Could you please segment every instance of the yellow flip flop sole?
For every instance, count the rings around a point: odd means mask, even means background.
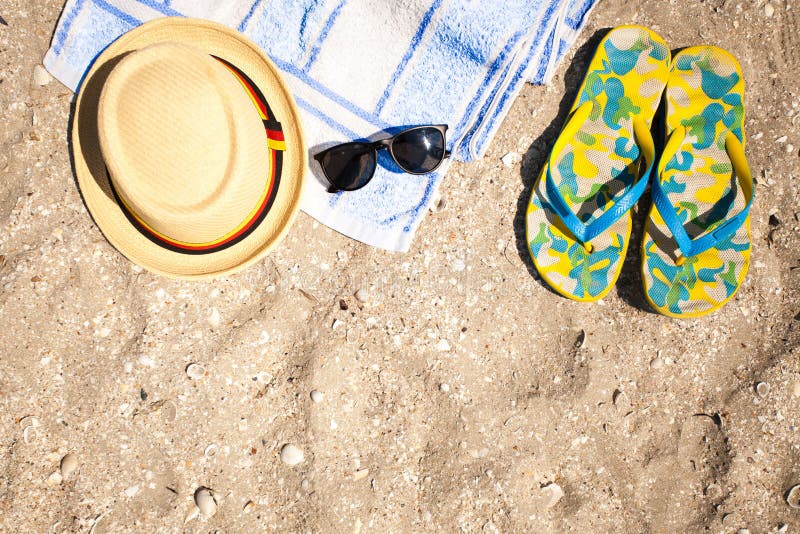
[[[628,247],[632,223],[629,210],[646,187],[654,157],[653,142],[649,131],[669,75],[670,52],[664,40],[649,29],[638,26],[622,26],[613,29],[598,45],[569,116],[533,189],[526,216],[526,235],[530,253],[541,277],[559,294],[577,301],[595,301],[606,295],[618,278]],[[643,160],[648,164],[647,171],[641,172],[640,165]]]
[[[753,182],[744,152],[744,82],[740,66],[731,54],[717,47],[703,46],[685,49],[674,57],[666,91],[666,143],[652,185],[653,204],[645,228],[642,246],[642,277],[647,300],[655,310],[667,316],[683,318],[706,315],[720,308],[733,297],[745,278],[750,262],[751,243],[749,210],[753,199]]]

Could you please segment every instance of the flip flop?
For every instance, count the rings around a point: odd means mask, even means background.
[[[652,185],[653,202],[646,225],[642,245],[642,276],[646,298],[652,307],[661,314],[682,318],[702,316],[717,310],[732,298],[746,276],[750,261],[751,242],[749,210],[753,200],[753,180],[745,157],[744,110],[743,101],[744,83],[740,65],[731,54],[719,48],[703,46],[685,49],[674,57],[666,91],[666,143]]]
[[[670,59],[670,51],[663,39],[648,29],[638,26],[621,26],[612,30],[598,45],[569,116],[533,189],[526,217],[526,236],[533,262],[542,278],[559,294],[578,301],[595,301],[606,295],[618,278],[628,246],[632,224],[629,211],[646,188],[655,157],[652,137],[649,130],[668,78]],[[643,161],[647,170],[640,173]]]

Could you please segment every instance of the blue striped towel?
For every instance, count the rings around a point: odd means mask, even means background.
[[[231,0],[67,0],[44,63],[49,72],[75,91],[92,60],[115,38],[149,19],[166,16],[188,16],[215,20],[245,33],[265,50],[283,72],[303,115],[308,145],[314,153],[339,142],[385,137],[398,126],[448,123],[448,147],[456,160],[470,161],[481,157],[525,80],[546,83],[598,0]],[[448,160],[433,173],[418,176],[401,173],[382,150],[374,179],[364,189],[347,193],[328,194],[317,162],[310,160],[311,176],[301,204],[304,211],[337,231],[371,245],[392,250],[406,251],[448,167]]]

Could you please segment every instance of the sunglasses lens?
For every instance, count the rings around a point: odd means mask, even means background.
[[[375,152],[371,144],[361,143],[347,143],[333,148],[324,153],[320,161],[326,176],[333,186],[341,190],[349,191],[358,189],[367,184],[374,174],[376,162]]]
[[[436,128],[424,127],[404,132],[395,137],[392,146],[392,154],[395,160],[402,168],[408,172],[420,174],[430,172],[440,164],[445,154],[445,141],[443,133]]]

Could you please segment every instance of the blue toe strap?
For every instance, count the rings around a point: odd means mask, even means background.
[[[677,244],[684,259],[697,255],[716,246],[721,242],[733,235],[746,220],[754,197],[754,189],[751,173],[744,154],[743,146],[736,135],[729,132],[726,138],[726,150],[731,160],[733,170],[737,176],[741,187],[747,200],[744,209],[709,232],[702,234],[694,239],[690,238],[678,216],[677,211],[669,199],[661,184],[661,177],[667,164],[676,153],[678,148],[682,145],[686,134],[685,128],[681,126],[673,131],[666,145],[659,162],[657,176],[653,181],[652,188],[653,201],[664,222],[671,232]],[[683,263],[680,259],[677,263]]]
[[[634,137],[647,164],[647,169],[623,195],[590,224],[584,224],[574,213],[563,197],[554,180],[551,170],[554,158],[563,152],[566,143],[573,140],[580,127],[584,124],[592,109],[592,102],[586,102],[574,111],[566,124],[554,146],[548,161],[545,175],[547,196],[553,209],[576,239],[582,243],[586,243],[606,230],[632,208],[646,189],[655,159],[654,143],[647,124],[640,117],[634,117],[632,121]]]

